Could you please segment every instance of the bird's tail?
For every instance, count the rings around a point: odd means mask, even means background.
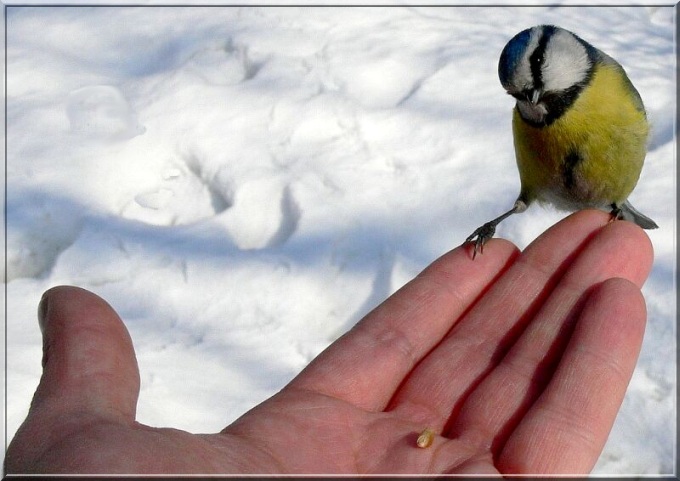
[[[626,200],[625,202],[618,207],[618,218],[626,220],[633,222],[639,226],[644,229],[655,229],[659,227],[654,221],[637,210]]]

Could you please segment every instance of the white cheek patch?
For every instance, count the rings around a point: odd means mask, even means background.
[[[586,49],[576,38],[567,31],[558,30],[550,39],[546,49],[544,63],[542,67],[543,82],[545,91],[561,91],[581,82],[586,78],[591,65]]]

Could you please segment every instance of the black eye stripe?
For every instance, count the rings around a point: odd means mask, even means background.
[[[549,41],[555,32],[555,28],[551,26],[545,26],[543,32],[539,40],[537,47],[529,57],[530,67],[535,89],[541,89],[543,86],[543,81],[541,69],[541,66],[544,61],[546,48]]]

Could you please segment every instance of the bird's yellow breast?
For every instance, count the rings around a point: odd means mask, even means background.
[[[646,117],[624,72],[619,66],[599,64],[596,68],[590,83],[563,115],[548,126],[534,127],[523,121],[516,107],[513,116],[513,130],[516,154],[522,187],[521,195],[527,201],[537,200],[554,203],[557,207],[572,210],[587,207],[600,207],[624,201],[636,185],[646,153],[648,126]]]

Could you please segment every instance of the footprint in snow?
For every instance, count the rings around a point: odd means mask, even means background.
[[[253,62],[248,53],[248,47],[240,45],[236,45],[230,40],[225,45],[205,48],[196,52],[186,64],[186,68],[200,77],[210,85],[235,85],[253,78],[259,69],[259,65]]]
[[[125,140],[144,133],[145,128],[139,125],[136,114],[119,89],[112,86],[99,85],[85,87],[72,91],[68,96],[66,108],[71,131],[79,135],[96,139]]]
[[[158,182],[155,187],[136,194],[123,209],[121,213],[124,217],[155,225],[185,225],[216,216],[230,208],[233,202],[232,198],[231,185],[220,172],[213,175],[205,172],[199,161],[194,156],[189,156],[180,161],[170,161],[164,170],[160,173]]]
[[[154,225],[186,225],[205,220],[222,226],[235,245],[244,250],[275,248],[285,243],[297,231],[302,212],[294,191],[289,184],[276,177],[252,178],[234,182],[227,169],[217,167],[201,156],[193,154],[181,154],[182,162],[172,161],[167,164],[155,187],[136,194],[122,210],[121,216]]]

